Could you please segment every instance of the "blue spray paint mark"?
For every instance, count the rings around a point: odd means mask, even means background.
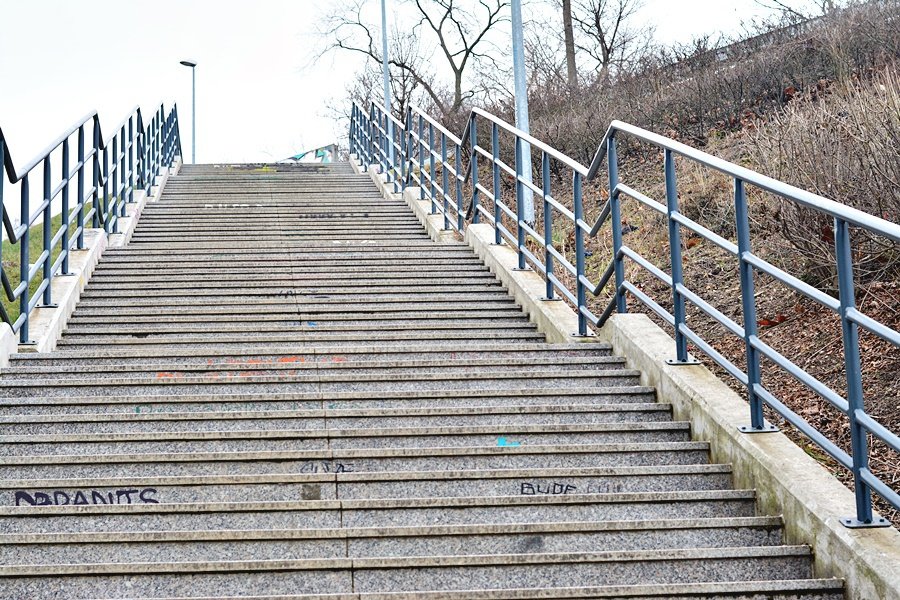
[[[317,327],[317,322],[309,321],[308,324],[308,326],[313,327]]]
[[[518,441],[509,441],[504,437],[500,437],[497,441],[497,447],[519,447],[522,443]]]

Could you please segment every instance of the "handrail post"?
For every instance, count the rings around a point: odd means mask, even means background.
[[[70,158],[69,143],[68,138],[63,142],[62,151],[62,163],[61,170],[64,178],[63,187],[61,191],[61,221],[62,235],[60,245],[60,251],[63,257],[61,267],[61,275],[68,275],[69,267],[69,192]]]
[[[470,136],[471,158],[470,167],[472,175],[472,183],[473,193],[472,206],[473,212],[472,223],[477,225],[480,221],[479,206],[478,173],[477,154],[475,149],[477,145],[477,122],[474,114],[472,114],[470,124]]]
[[[103,166],[102,170],[103,180],[103,223],[104,229],[107,233],[111,233],[110,229],[111,213],[109,209],[110,200],[109,195],[109,157],[108,148],[104,148],[102,151],[103,159]]]
[[[449,200],[448,193],[449,180],[447,168],[447,152],[446,133],[441,132],[441,160],[442,184],[443,194],[442,192],[444,214],[443,227],[444,231],[450,229],[449,219],[448,215],[449,209]]]
[[[616,309],[618,313],[627,313],[627,306],[623,285],[624,281],[624,263],[621,251],[623,244],[621,222],[621,212],[618,189],[618,169],[616,143],[614,133],[611,133],[607,143],[607,162],[609,185],[609,192],[610,214],[612,225],[613,252],[615,283],[615,291]]]
[[[516,179],[516,234],[517,238],[518,270],[527,270],[524,251],[525,247],[525,231],[523,227],[525,216],[525,188],[522,180],[526,172],[525,167],[523,140],[517,135],[515,145]]]
[[[680,227],[674,217],[678,212],[678,201],[675,162],[674,156],[671,150],[667,149],[664,152],[664,170],[667,208],[667,216],[671,271],[673,302],[674,327],[676,348],[676,359],[667,361],[668,364],[678,365],[697,364],[696,361],[690,361],[688,357],[687,340],[681,328],[686,325],[686,304],[680,288],[683,284],[683,267],[682,260]]]
[[[462,234],[464,227],[463,203],[462,182],[463,178],[461,168],[462,170],[462,140],[461,143],[457,145],[455,150],[456,184],[457,223],[457,229]]]
[[[135,173],[134,162],[134,129],[133,116],[128,119],[128,150],[127,154],[128,166],[129,191],[128,196],[128,202],[134,202]]]
[[[78,209],[77,224],[79,232],[77,240],[77,248],[80,250],[84,249],[84,215],[85,211],[84,182],[84,167],[85,153],[84,124],[79,127],[78,134],[78,144],[77,157],[79,165],[77,176]]]
[[[405,122],[405,127],[402,133],[402,145],[403,149],[402,160],[402,190],[405,190],[409,185],[410,167],[409,160],[412,152],[411,145],[412,137],[411,132],[412,122],[412,110],[408,107]]]
[[[545,277],[546,288],[544,300],[554,300],[554,285],[551,279],[554,271],[554,260],[551,250],[553,242],[552,231],[553,216],[552,215],[552,206],[547,199],[551,193],[550,161],[547,152],[543,150],[542,155],[542,180],[543,202],[544,239],[545,251]]]
[[[851,528],[878,527],[891,525],[886,519],[874,516],[872,508],[871,488],[862,478],[862,473],[868,470],[868,462],[867,431],[859,421],[858,414],[865,413],[859,345],[858,326],[848,318],[848,313],[856,309],[852,251],[849,224],[845,220],[836,218],[834,228],[840,307],[840,314],[847,386],[848,415],[850,428],[852,469],[856,507],[856,516],[840,519],[844,525]]]
[[[42,270],[43,276],[43,281],[47,282],[41,302],[43,307],[52,307],[52,292],[50,283],[52,279],[51,243],[52,233],[52,214],[51,210],[52,182],[52,172],[50,155],[48,154],[43,161],[43,182],[44,186],[43,195],[44,205],[42,221],[43,244],[43,251],[47,253],[44,262]],[[30,219],[29,215],[24,218]]]
[[[435,145],[434,128],[433,123],[429,122],[429,139],[428,143],[429,149],[429,176],[430,186],[431,208],[431,214],[436,214],[437,210],[436,193],[436,171],[434,145]]]
[[[583,283],[585,271],[585,263],[584,230],[578,225],[583,219],[583,203],[582,174],[576,171],[573,174],[573,198],[575,225],[576,259],[576,291],[578,326],[577,336],[587,336],[587,320],[583,310],[587,308],[585,283]]]
[[[757,337],[757,316],[755,302],[755,290],[753,266],[746,260],[746,256],[752,253],[748,210],[744,180],[734,178],[734,198],[738,247],[739,271],[740,276],[745,349],[748,382],[747,389],[751,421],[750,426],[743,426],[738,429],[745,433],[760,433],[777,431],[777,428],[765,422],[762,401],[755,389],[761,382],[760,355],[752,343]]]
[[[499,158],[499,131],[497,123],[492,123],[491,132],[492,162],[492,167],[494,206],[494,218],[495,244],[499,246],[502,242],[501,233],[499,228],[502,221],[502,212],[500,207],[501,199],[501,188]]]
[[[20,331],[20,343],[29,343],[29,318],[30,284],[29,280],[30,260],[29,254],[30,240],[30,204],[29,199],[30,187],[28,173],[21,179],[20,190],[20,213],[23,232],[19,241],[20,247],[20,281],[24,283],[23,290],[19,300],[20,315],[24,316]]]
[[[423,117],[420,113],[418,121],[418,151],[419,175],[420,201],[425,199],[424,165],[424,141],[423,137],[424,121]]]
[[[96,119],[93,124],[93,167],[92,180],[93,184],[92,205],[93,209],[92,220],[92,227],[96,229],[100,227],[100,182],[100,137],[99,124]]]

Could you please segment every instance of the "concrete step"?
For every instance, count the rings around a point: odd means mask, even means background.
[[[250,589],[264,589],[271,594],[425,591],[532,588],[545,586],[548,581],[577,582],[582,586],[663,584],[747,580],[766,581],[783,578],[787,571],[800,580],[812,578],[809,549],[801,546],[763,546],[759,547],[621,551],[524,555],[506,554],[445,557],[346,558],[260,561],[136,563],[128,566],[106,563],[67,565],[37,565],[2,567],[0,571],[13,594],[35,589],[32,577],[61,577],[64,581],[44,580],[44,587],[63,584],[70,595],[142,596],[165,595],[194,597],[211,593],[235,595]]]
[[[318,360],[317,356],[309,356],[310,360],[297,358],[293,361],[259,360],[236,361],[231,363],[213,361],[179,364],[172,361],[154,362],[143,359],[141,363],[90,364],[86,365],[66,364],[53,366],[42,363],[33,367],[26,361],[17,361],[3,371],[2,381],[43,379],[53,375],[79,375],[99,378],[120,377],[133,374],[157,376],[161,369],[184,376],[234,372],[254,372],[258,373],[289,370],[362,372],[384,369],[391,372],[406,370],[425,373],[452,370],[463,372],[474,372],[494,367],[542,368],[569,371],[593,367],[598,368],[625,367],[625,359],[611,356],[577,357],[558,357],[548,356],[525,358],[496,357],[441,360],[432,358],[423,359],[377,360],[336,361],[332,359]]]
[[[643,423],[668,421],[671,414],[670,404],[644,404],[521,406],[486,408],[425,408],[333,410],[329,409],[231,412],[169,413],[129,414],[120,413],[102,414],[25,415],[0,418],[5,442],[12,436],[64,433],[90,433],[170,431],[300,431],[310,429],[328,429],[332,430],[440,427],[502,427],[612,423]]]
[[[602,547],[605,551],[648,550],[671,548],[722,548],[748,546],[779,546],[783,544],[780,519],[773,517],[678,519],[638,522],[531,524],[480,526],[358,528],[336,529],[210,531],[5,535],[0,538],[0,563],[7,565],[45,565],[143,562],[148,555],[163,556],[174,562],[248,560],[293,560],[317,558],[413,557],[590,552]]]
[[[212,502],[167,502],[159,494],[134,487],[131,480],[120,478],[99,489],[70,488],[71,493],[99,491],[99,495],[85,494],[93,504],[54,504],[65,499],[54,495],[53,487],[31,488],[23,490],[33,495],[39,491],[49,494],[51,505],[31,506],[24,497],[16,507],[14,502],[0,507],[0,530],[6,534],[94,532],[275,529],[292,530],[319,528],[389,527],[516,524],[537,523],[634,521],[755,516],[755,493],[749,490],[703,490],[658,492],[525,495],[386,499],[318,500],[322,483],[289,488],[290,500],[241,501],[234,497]],[[286,484],[273,485],[269,495],[282,494]],[[322,478],[335,477],[339,474],[318,474]],[[156,499],[156,503],[141,500],[141,491],[146,499]],[[299,476],[284,476],[287,482]],[[274,476],[268,476],[269,481],[278,481]]]
[[[602,369],[586,369],[569,372],[533,368],[529,369],[486,370],[479,373],[380,373],[364,374],[340,373],[328,374],[285,371],[269,375],[259,375],[251,373],[221,374],[206,376],[179,377],[164,373],[148,378],[131,377],[100,379],[78,379],[66,377],[24,381],[1,381],[0,398],[56,397],[74,395],[85,396],[123,395],[150,396],[161,394],[176,394],[257,393],[263,391],[278,393],[293,393],[316,392],[327,394],[345,391],[412,391],[423,389],[483,390],[490,389],[505,389],[525,379],[533,389],[556,389],[569,387],[638,385],[640,372],[622,368]]]
[[[255,394],[161,394],[153,396],[83,396],[71,395],[54,398],[37,396],[29,398],[0,398],[0,413],[4,416],[115,413],[150,414],[224,412],[243,412],[316,409],[398,409],[411,410],[436,407],[448,408],[549,406],[560,405],[598,406],[655,402],[654,388],[636,386],[622,387],[612,386],[607,388],[579,388],[542,390],[515,388],[500,390],[446,390],[424,389],[408,392],[389,391],[383,392],[296,393],[280,394],[263,391]]]
[[[498,590],[476,590],[428,592],[359,593],[317,595],[287,595],[269,596],[265,595],[239,596],[243,600],[526,600],[615,599],[630,598],[642,600],[684,600],[728,598],[734,600],[844,600],[843,582],[835,579],[796,579],[792,580],[782,580],[731,582],[708,582],[681,584],[632,585],[621,586],[615,585],[597,587],[567,586],[563,588],[546,587],[536,588],[517,588]],[[153,600],[179,600],[171,597]],[[212,600],[211,596],[196,600]]]
[[[641,503],[649,493],[661,494],[667,499],[672,493],[705,492],[709,495],[728,490],[731,471],[720,465],[677,465],[567,469],[500,469],[405,472],[332,472],[333,462],[311,463],[304,473],[91,478],[74,482],[70,479],[14,481],[0,487],[11,505],[40,512],[65,506],[79,507],[222,502],[284,502],[296,500],[386,500],[463,499],[495,497],[515,498],[595,496],[599,494],[620,494]]]
[[[4,437],[0,456],[103,456],[117,454],[213,453],[234,452],[281,452],[336,449],[387,448],[460,448],[478,446],[516,447],[521,446],[637,444],[691,441],[688,423],[661,421],[657,422],[627,422],[576,424],[508,424],[500,428],[493,426],[475,426],[330,429],[282,430],[237,429],[210,431],[156,431],[118,432],[99,436],[94,433],[42,433],[31,436],[9,435]]]
[[[349,448],[343,449],[246,452],[103,455],[13,456],[0,458],[0,485],[17,489],[32,486],[70,485],[73,479],[86,486],[86,480],[110,480],[124,477],[123,473],[139,472],[149,488],[159,484],[159,478],[188,477],[216,474],[225,476],[240,475],[295,474],[326,467],[332,472],[346,471],[361,472],[503,469],[544,469],[564,464],[572,468],[607,466],[689,465],[705,463],[708,459],[708,444],[701,442],[671,442],[664,443],[503,446],[492,445],[461,448]],[[107,439],[122,440],[128,434],[108,434]],[[34,436],[36,441],[45,440],[45,436]]]
[[[550,345],[538,343],[501,344],[490,342],[461,340],[440,346],[415,344],[407,344],[401,347],[387,348],[382,345],[364,344],[345,345],[340,348],[307,346],[300,348],[293,345],[270,345],[264,348],[256,348],[251,352],[243,346],[222,344],[208,349],[150,349],[140,352],[123,349],[113,355],[100,349],[87,351],[58,351],[51,353],[20,353],[11,355],[11,363],[15,365],[91,365],[108,364],[112,361],[146,364],[166,363],[215,365],[270,364],[318,362],[396,361],[453,359],[461,361],[500,358],[506,360],[527,359],[609,357],[612,349],[608,344],[596,343],[565,345]]]

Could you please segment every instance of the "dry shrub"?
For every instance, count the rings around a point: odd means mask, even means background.
[[[900,78],[896,69],[890,68],[866,84],[848,84],[833,92],[826,99],[815,101],[808,97],[794,101],[743,136],[745,149],[755,168],[767,174],[818,194],[894,222],[900,220],[900,161],[897,156],[900,145]],[[800,266],[807,282],[831,289],[835,288],[833,219],[784,199],[775,215],[778,229],[797,251],[802,260]],[[852,234],[854,263],[861,280],[892,280],[900,276],[900,244],[862,230],[854,229]]]

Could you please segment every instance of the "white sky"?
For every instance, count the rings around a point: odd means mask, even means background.
[[[316,22],[330,0],[35,0],[0,0],[0,122],[16,165],[21,166],[85,113],[98,109],[102,126],[113,128],[137,103],[150,115],[162,100],[168,107],[178,102],[184,153],[190,157],[190,70],[178,64],[185,57],[197,61],[197,162],[274,161],[309,148],[334,142],[341,134],[327,107],[344,96],[345,88],[360,63],[358,58],[335,54],[315,65],[308,59],[325,42],[315,34]],[[751,0],[648,0],[640,16],[656,25],[658,39],[663,42],[686,42],[700,34],[736,31],[740,24],[766,12]]]

